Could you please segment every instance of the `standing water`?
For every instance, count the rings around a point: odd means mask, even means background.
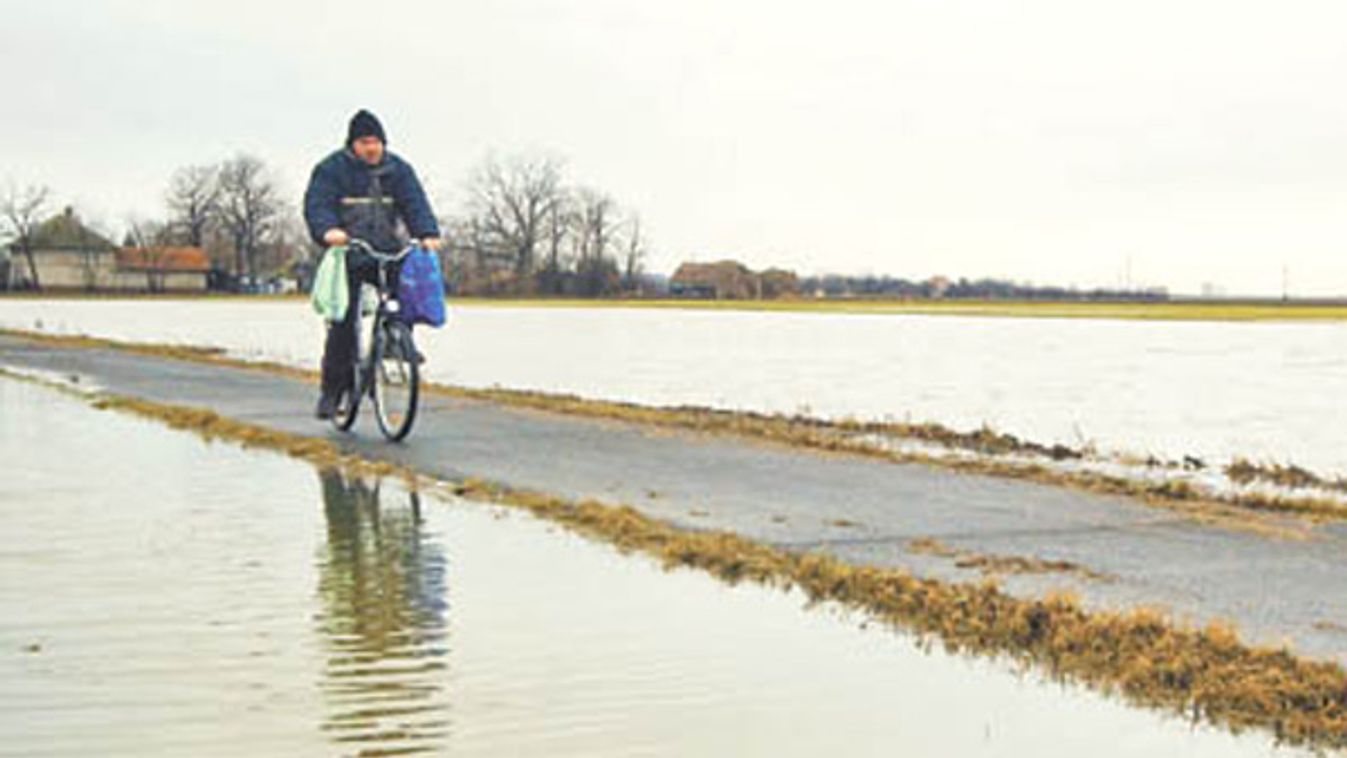
[[[0,755],[372,755],[419,752],[464,755],[844,755],[1249,756],[1290,754],[1256,733],[1238,737],[1011,672],[998,663],[951,656],[832,609],[804,609],[801,596],[749,585],[730,587],[698,572],[666,572],[649,559],[624,555],[523,514],[477,503],[422,499],[393,483],[356,480],[272,454],[248,451],[91,407],[50,390],[0,377],[0,659]]]
[[[738,410],[940,423],[967,431],[985,425],[1032,440],[1174,459],[1191,454],[1218,465],[1236,457],[1309,466],[1322,474],[1347,476],[1347,408],[1338,399],[1347,394],[1347,323],[1168,322],[593,308],[457,307],[446,329],[418,331],[430,380],[473,387],[503,386],[657,405],[697,405]],[[220,347],[237,356],[316,368],[323,326],[304,302],[101,300],[0,300],[0,327]]]

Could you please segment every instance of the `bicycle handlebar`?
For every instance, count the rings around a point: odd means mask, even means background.
[[[389,263],[399,261],[411,253],[417,246],[415,243],[409,244],[398,253],[385,253],[377,250],[369,243],[362,239],[353,237],[348,239],[347,246],[360,248],[373,257],[378,260]]]

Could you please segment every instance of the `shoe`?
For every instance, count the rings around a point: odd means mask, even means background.
[[[320,420],[330,420],[335,414],[338,399],[337,395],[323,392],[320,397],[315,412],[315,416]]]

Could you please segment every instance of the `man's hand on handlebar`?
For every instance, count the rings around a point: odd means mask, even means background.
[[[438,251],[442,246],[442,239],[438,237],[427,237],[420,240],[420,243],[423,248],[430,251]]]

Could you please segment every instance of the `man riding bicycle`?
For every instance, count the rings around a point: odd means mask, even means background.
[[[351,238],[363,239],[377,250],[392,251],[402,247],[403,232],[433,250],[439,247],[440,231],[426,195],[411,165],[386,149],[386,138],[382,125],[372,113],[362,109],[350,120],[345,147],[330,154],[314,168],[304,199],[304,218],[313,241],[325,247],[346,245]],[[329,325],[321,367],[323,384],[315,415],[322,420],[333,417],[340,394],[350,387],[356,337],[355,328],[360,282],[373,282],[377,274],[377,262],[355,245],[347,249],[347,267],[351,296],[344,320]]]

